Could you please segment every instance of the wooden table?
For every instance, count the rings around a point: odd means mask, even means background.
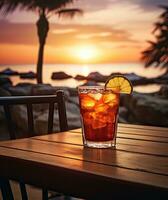
[[[42,187],[44,187],[78,197],[93,199],[109,199],[117,197],[143,199],[152,197],[158,199],[168,199],[168,128],[151,127],[145,126],[123,124],[119,124],[117,142],[117,149],[100,149],[84,148],[82,144],[81,129],[72,130],[67,132],[41,136],[30,138],[10,141],[0,142],[0,176],[4,176],[16,180],[23,180],[27,183]]]

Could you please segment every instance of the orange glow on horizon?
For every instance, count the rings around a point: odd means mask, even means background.
[[[44,63],[47,64],[63,63],[68,64],[84,64],[82,63],[89,64],[96,64],[111,63],[115,62],[119,63],[120,62],[135,62],[139,61],[140,54],[139,53],[139,49],[134,49],[130,47],[123,49],[117,48],[110,50],[103,48],[92,46],[82,46],[68,47],[68,49],[64,48],[60,48],[60,49],[46,45],[44,55]],[[38,52],[38,46],[34,46],[18,45],[2,44],[4,45],[0,45],[0,64],[36,64]]]

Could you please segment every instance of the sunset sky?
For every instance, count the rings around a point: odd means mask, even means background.
[[[56,17],[50,17],[50,28],[45,49],[45,55],[44,59],[45,63],[102,63],[125,62],[138,62],[141,55],[141,51],[147,47],[147,40],[152,40],[153,38],[151,33],[153,28],[153,23],[157,21],[159,15],[162,11],[157,5],[165,4],[166,0],[84,0],[80,0],[75,2],[72,7],[77,7],[83,9],[85,15],[76,17],[73,19],[59,19]],[[38,48],[38,41],[35,24],[38,18],[37,13],[18,10],[6,17],[0,15],[0,64],[36,64]]]

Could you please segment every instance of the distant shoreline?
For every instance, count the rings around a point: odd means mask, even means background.
[[[157,77],[165,72],[164,71],[164,70],[155,69],[155,68],[144,69],[143,65],[140,63],[113,63],[111,64],[91,64],[87,65],[85,64],[81,65],[77,64],[73,65],[74,64],[44,64],[43,71],[43,77],[44,83],[48,83],[54,86],[65,86],[74,88],[79,85],[83,83],[83,81],[78,81],[73,79],[57,80],[53,80],[52,81],[51,76],[53,72],[62,71],[74,77],[78,74],[81,75],[87,76],[90,72],[99,72],[104,75],[108,75],[112,73],[112,72],[131,73],[133,72],[138,75],[150,78],[151,77]],[[0,71],[4,70],[2,69],[10,68],[19,72],[36,71],[36,66],[34,65],[0,65]],[[154,85],[139,86],[135,87],[136,91],[141,92],[157,91],[161,88],[157,85],[152,84]],[[14,76],[10,78],[14,85],[25,82],[35,83],[36,81],[35,80],[25,79],[21,79],[16,76]]]

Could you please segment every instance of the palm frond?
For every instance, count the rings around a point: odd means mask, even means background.
[[[53,11],[67,6],[67,5],[72,3],[75,1],[73,0],[31,0],[32,2],[32,4],[30,4],[29,8],[32,9],[39,7],[39,8],[44,9],[49,11]]]
[[[65,17],[70,18],[68,17],[72,18],[77,14],[80,15],[84,14],[82,13],[84,12],[80,9],[74,8],[72,9],[63,9],[59,10],[56,12],[54,13],[56,14],[60,17],[64,17],[67,18]]]
[[[11,13],[17,9],[17,8],[20,9],[30,10],[43,9],[49,11],[47,12],[58,10],[65,7],[70,4],[74,2],[76,0],[0,0],[0,9],[3,14],[6,14]]]
[[[160,16],[161,19],[167,17],[168,17],[168,6],[166,5],[160,5],[159,7],[163,9],[164,9],[164,11]]]
[[[164,10],[160,16],[159,19],[159,21],[154,24],[155,26],[155,27],[152,33],[155,35],[155,42],[151,41],[148,41],[149,45],[149,47],[145,50],[142,53],[142,55],[141,60],[144,61],[145,67],[149,67],[152,65],[156,67],[167,68],[168,66],[168,6],[159,6]],[[157,34],[154,33],[157,31]]]

